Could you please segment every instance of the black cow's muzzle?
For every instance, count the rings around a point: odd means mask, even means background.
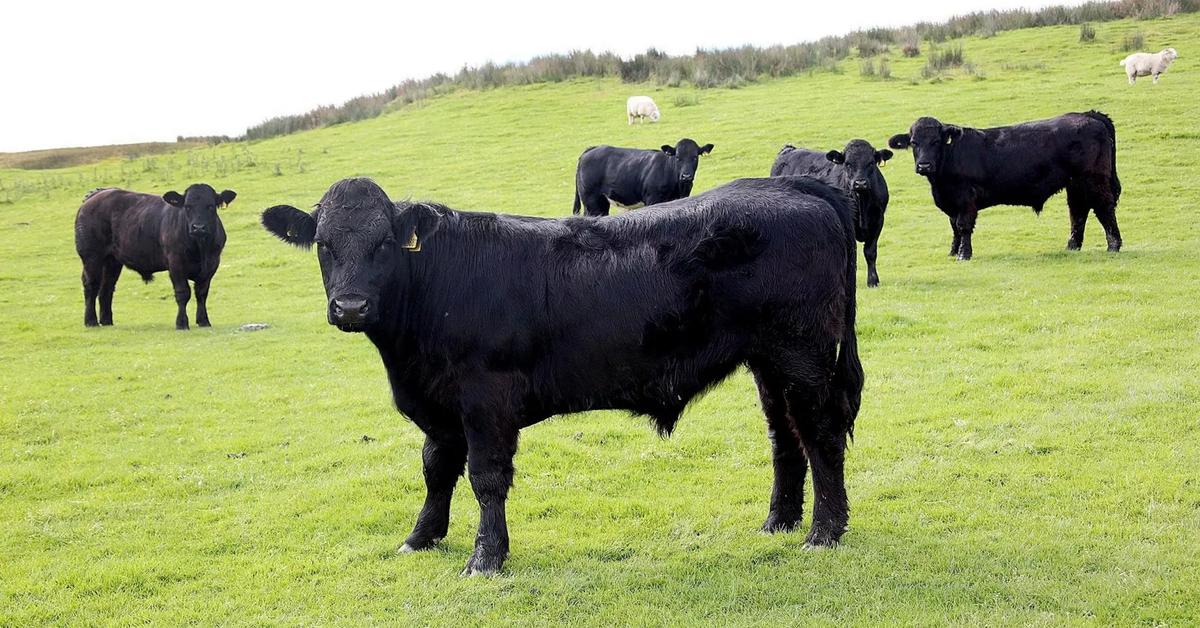
[[[852,187],[854,191],[862,192],[870,190],[870,186],[868,180],[864,179],[857,179],[852,182]]]
[[[195,236],[207,236],[211,233],[208,225],[200,224],[189,224],[189,234]]]
[[[329,323],[336,326],[343,331],[350,332],[362,331],[365,326],[370,322],[370,318],[373,313],[366,299],[349,298],[343,299],[334,298],[329,302],[328,319]]]
[[[681,174],[679,178],[680,178],[680,181],[685,182],[689,182],[693,180],[694,179],[694,175],[690,174]]]
[[[933,164],[926,162],[918,162],[916,165],[916,170],[917,174],[925,175],[934,173],[934,169]]]

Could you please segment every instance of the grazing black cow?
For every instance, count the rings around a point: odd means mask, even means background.
[[[948,216],[954,234],[950,254],[967,261],[973,256],[971,238],[979,210],[996,205],[1030,206],[1039,214],[1048,198],[1066,188],[1071,224],[1067,250],[1081,249],[1088,210],[1092,210],[1106,232],[1109,252],[1119,252],[1122,242],[1115,213],[1121,190],[1116,168],[1116,142],[1114,125],[1108,116],[1096,111],[1069,113],[1055,118],[1002,127],[980,129],[944,124],[931,117],[918,118],[907,134],[894,135],[888,142],[893,149],[913,148],[916,172],[928,179],[935,205]]]
[[[876,265],[879,240],[889,199],[888,186],[879,168],[894,155],[889,149],[877,150],[866,140],[856,139],[846,144],[844,151],[831,150],[826,153],[785,145],[778,154],[771,168],[771,176],[811,176],[841,190],[854,199],[856,240],[864,243],[863,253],[868,266],[867,287],[878,287],[879,281]]]
[[[190,185],[183,195],[171,190],[161,197],[112,188],[95,190],[87,195],[78,211],[75,223],[75,244],[83,265],[82,279],[85,302],[84,322],[86,326],[112,325],[112,295],[123,267],[128,267],[141,275],[144,281],[150,282],[156,272],[169,271],[178,308],[176,329],[189,329],[186,307],[191,295],[188,279],[194,282],[197,302],[196,321],[200,327],[210,326],[206,305],[211,279],[217,270],[226,237],[217,209],[232,202],[237,194],[229,189],[219,193],[205,183]],[[95,308],[97,297],[100,302],[100,315],[98,319]]]
[[[505,512],[519,430],[556,414],[620,408],[651,417],[660,433],[670,434],[687,403],[746,363],[756,378],[774,449],[775,477],[766,531],[790,531],[800,523],[806,467],[812,464],[816,496],[809,545],[837,544],[849,520],[843,473],[844,449],[858,411],[863,378],[855,332],[855,248],[851,211],[841,194],[814,179],[791,177],[739,180],[696,197],[667,204],[657,210],[599,218],[543,219],[457,211],[429,203],[394,202],[370,179],[346,179],[331,186],[312,214],[279,205],[263,211],[263,226],[283,240],[305,248],[315,241],[326,293],[327,322],[346,332],[364,332],[381,354],[397,408],[426,434],[423,456],[427,498],[402,551],[429,549],[446,535],[452,492],[465,464],[482,512],[477,538],[463,575],[498,572],[509,548]]]
[[[683,138],[675,146],[663,145],[660,151],[614,147],[605,145],[590,147],[583,152],[578,162],[576,178],[576,191],[573,203],[573,214],[580,214],[581,202],[585,214],[592,216],[609,215],[610,201],[629,208],[641,205],[652,205],[688,197],[692,189],[700,156],[712,152],[713,144],[699,145],[691,139]]]

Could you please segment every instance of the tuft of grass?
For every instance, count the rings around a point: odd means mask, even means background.
[[[875,65],[872,59],[866,59],[860,62],[860,76],[874,78],[876,75]]]
[[[1082,43],[1089,43],[1094,41],[1096,37],[1096,30],[1091,24],[1085,23],[1080,26],[1079,37],[1079,41]]]
[[[693,92],[677,94],[673,99],[673,103],[676,108],[680,108],[696,106],[700,105],[701,100],[699,92]]]
[[[1120,48],[1122,52],[1135,52],[1140,51],[1144,48],[1145,38],[1143,31],[1136,31],[1123,37]]]

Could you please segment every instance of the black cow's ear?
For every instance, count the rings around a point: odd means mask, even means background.
[[[666,153],[666,154],[674,156],[676,152],[674,147],[669,145],[662,145],[661,148],[662,152]]]
[[[710,143],[705,145],[700,148],[700,154],[707,154],[712,152],[714,145]]]
[[[946,140],[946,144],[950,144],[962,137],[963,131],[961,127],[953,125],[943,125],[943,134]]]
[[[397,203],[393,226],[393,230],[402,248],[411,253],[419,253],[432,235],[437,231],[441,224],[442,214],[438,208],[425,203]]]
[[[845,160],[844,155],[840,152],[836,150],[830,150],[826,155],[826,159],[831,162],[837,164],[843,164]]]
[[[173,191],[169,191],[162,196],[163,200],[174,207],[183,207],[184,203],[184,197],[177,192]]]
[[[227,189],[221,192],[218,197],[219,199],[219,205],[223,207],[227,206],[233,202],[237,195],[236,192]]]
[[[891,137],[888,141],[888,146],[893,149],[902,150],[909,148],[911,142],[911,138],[909,134],[898,134]]]
[[[894,154],[891,150],[883,149],[875,152],[875,159],[877,164],[881,165],[892,158]]]
[[[286,205],[278,205],[267,209],[262,214],[261,220],[264,227],[270,232],[287,243],[304,248],[309,248],[314,242],[316,230],[316,220],[314,216],[294,207]]]

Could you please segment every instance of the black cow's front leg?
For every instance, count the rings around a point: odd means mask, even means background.
[[[427,435],[423,451],[423,467],[427,496],[414,528],[399,551],[404,552],[424,550],[432,547],[446,536],[448,527],[452,495],[459,476],[463,473],[467,455],[467,445],[463,434],[449,434]]]
[[[867,287],[872,288],[879,286],[879,278],[877,272],[876,265],[878,245],[878,233],[871,238],[864,244],[863,251],[864,257],[867,263]]]
[[[196,315],[196,321],[198,326],[203,327],[210,327],[206,304],[210,286],[211,278],[200,280],[195,282],[195,294],[197,302]]]
[[[185,330],[189,329],[189,322],[186,308],[191,296],[191,290],[186,276],[183,272],[172,269],[169,273],[173,286],[175,299],[177,304],[176,330]]]
[[[976,220],[977,214],[977,210],[973,208],[968,208],[958,215],[957,219],[958,235],[960,240],[957,259],[960,261],[967,261],[971,259],[972,255],[972,235]]]
[[[467,459],[469,478],[481,510],[479,526],[473,552],[461,575],[493,575],[499,572],[508,553],[509,541],[506,519],[505,504],[513,476],[513,458],[517,448],[518,430],[515,422],[498,417],[492,413],[479,413],[467,417],[465,421],[468,452]]]

